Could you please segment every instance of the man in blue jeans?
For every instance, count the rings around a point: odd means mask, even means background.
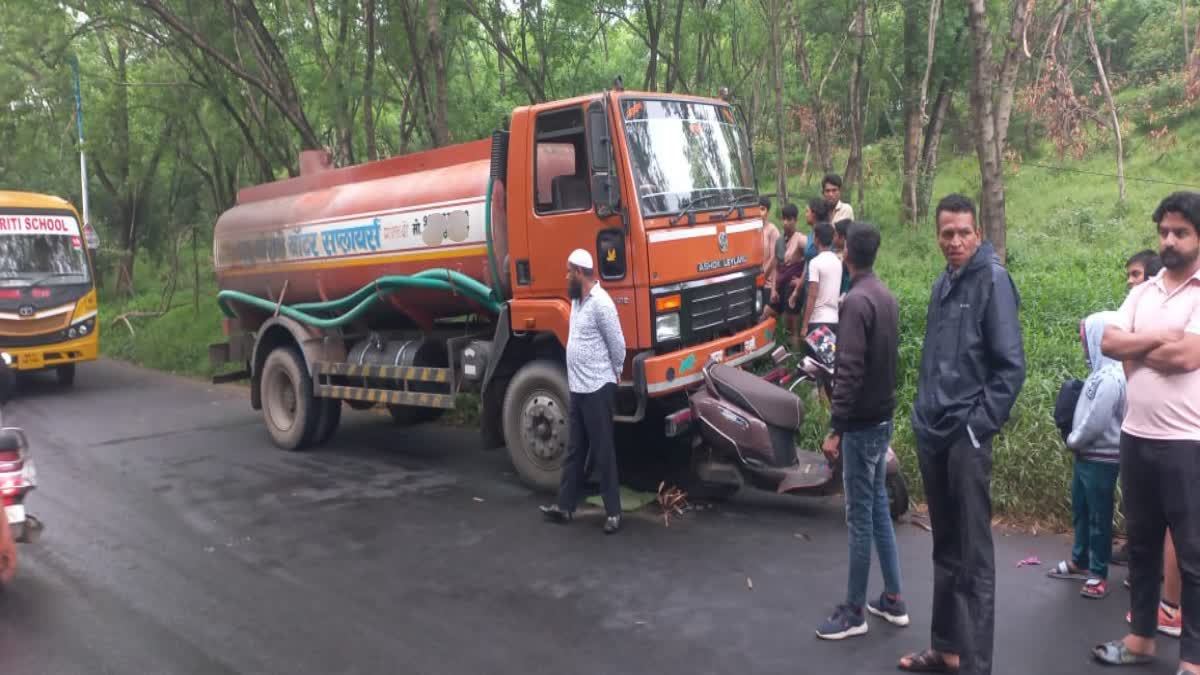
[[[910,623],[901,594],[900,568],[886,487],[886,456],[893,428],[898,346],[898,304],[893,294],[872,271],[881,239],[878,229],[866,223],[854,223],[847,233],[845,263],[853,280],[839,310],[837,355],[832,397],[831,428],[822,449],[832,460],[841,451],[849,538],[849,576],[846,600],[816,631],[819,638],[837,640],[867,633],[865,610],[901,627]],[[865,602],[871,562],[872,540],[877,550],[884,580],[884,591],[877,602]]]

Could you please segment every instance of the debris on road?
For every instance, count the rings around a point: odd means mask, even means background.
[[[485,501],[483,498],[478,497],[474,497],[473,499],[475,502],[482,503]]]
[[[1017,563],[1016,567],[1019,568],[1026,566],[1036,566],[1042,564],[1040,560],[1037,556],[1031,556],[1021,560]]]
[[[811,536],[806,533],[801,532],[797,532],[793,534],[795,538],[800,539],[806,542],[811,541]]]
[[[752,579],[750,577],[746,577],[746,581],[748,590],[753,590],[754,587]]]
[[[677,487],[672,487],[668,488],[664,482],[660,482],[657,498],[658,503],[663,512],[664,526],[669,527],[670,519],[672,515],[680,516],[684,514],[684,509],[688,507],[687,496],[685,492]]]

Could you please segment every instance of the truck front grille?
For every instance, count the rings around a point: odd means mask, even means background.
[[[653,294],[658,295],[678,292],[681,296],[680,320],[681,328],[680,339],[666,342],[659,346],[660,351],[698,344],[741,331],[753,325],[756,319],[755,304],[757,289],[755,285],[755,272],[728,275],[655,289]]]

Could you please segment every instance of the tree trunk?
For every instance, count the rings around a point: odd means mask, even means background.
[[[923,177],[922,146],[927,145],[922,140],[922,131],[930,127],[926,124],[929,85],[934,63],[934,56],[941,1],[935,0],[931,4],[926,37],[926,66],[919,85],[915,86],[917,74],[915,45],[919,34],[918,28],[917,3],[910,1],[905,9],[904,40],[905,48],[904,81],[910,93],[906,98],[903,181],[901,199],[903,216],[909,223],[916,224],[922,216],[921,184]]]
[[[915,224],[918,218],[918,188],[921,136],[924,112],[921,93],[915,85],[918,77],[918,71],[915,45],[918,33],[919,21],[917,2],[908,0],[904,7],[903,37],[902,41],[903,57],[902,81],[905,84],[903,158],[901,197],[902,218],[907,222]]]
[[[968,24],[973,40],[973,57],[970,95],[976,150],[980,166],[982,189],[980,208],[980,225],[1002,260],[1006,258],[1006,225],[1003,165],[1004,151],[1014,94],[1017,68],[1024,53],[1024,30],[1033,0],[1014,0],[1007,49],[998,74],[993,61],[993,39],[988,26],[987,0],[968,0]]]
[[[683,74],[681,70],[681,33],[683,13],[685,0],[677,0],[674,20],[672,40],[672,61],[668,65],[668,76],[665,91],[669,93],[674,91],[679,86],[683,84]]]
[[[863,66],[865,57],[867,28],[866,21],[867,1],[862,0],[859,5],[856,22],[857,36],[859,40],[859,47],[851,77],[849,96],[849,118],[851,130],[850,151],[844,177],[845,181],[860,187],[863,179],[862,158],[862,147],[864,131],[864,120],[862,94]],[[860,211],[863,206],[858,203]]]
[[[1184,58],[1185,68],[1191,55],[1191,50],[1189,46],[1190,31],[1188,27],[1187,10],[1187,0],[1180,0],[1181,24],[1183,39]]]
[[[923,219],[928,217],[933,185],[936,177],[940,142],[945,119],[948,115],[953,96],[953,91],[948,79],[944,77],[934,100],[933,111],[925,130],[918,193],[919,217]]]
[[[663,8],[661,0],[643,0],[643,7],[646,18],[646,40],[649,50],[649,56],[644,78],[644,91],[657,91],[658,66],[659,58],[659,45],[661,37],[662,22],[661,21]]]
[[[1094,34],[1092,15],[1095,9],[1094,2],[1090,2],[1085,11],[1085,21],[1087,36],[1093,59],[1111,116],[1111,126],[1115,139],[1116,153],[1117,178],[1119,189],[1119,201],[1124,203],[1126,195],[1126,186],[1123,157],[1123,143],[1118,115],[1110,86]]]
[[[372,161],[379,159],[375,123],[373,94],[376,44],[376,21],[375,0],[364,0],[364,15],[367,31],[366,61],[364,73],[363,90],[364,122],[364,132],[366,139],[367,160]]]
[[[426,0],[426,15],[428,34],[428,52],[433,65],[434,81],[434,98],[432,102],[432,125],[431,134],[434,146],[439,147],[449,144],[450,138],[448,115],[448,87],[445,49],[441,36],[441,21],[438,0]]]
[[[772,61],[772,82],[775,99],[775,126],[777,161],[777,196],[782,203],[787,201],[787,178],[786,145],[784,136],[785,124],[785,104],[783,90],[781,42],[779,21],[781,0],[768,0],[769,41]]]

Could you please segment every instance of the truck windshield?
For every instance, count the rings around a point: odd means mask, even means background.
[[[705,208],[719,208],[730,205],[739,197],[754,192],[753,173],[748,144],[729,107],[688,101],[627,99],[622,101],[622,112],[635,183],[643,215],[654,216],[680,212],[690,204],[703,202]]]
[[[0,286],[7,287],[32,285],[46,286],[88,283],[90,278],[79,226],[72,215],[13,215],[0,213]]]

